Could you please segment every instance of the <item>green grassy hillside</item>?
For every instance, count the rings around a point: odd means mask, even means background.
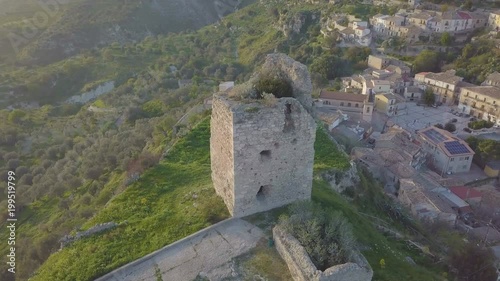
[[[122,265],[175,241],[229,216],[221,199],[215,195],[210,178],[209,145],[210,130],[208,120],[204,120],[176,145],[168,156],[156,166],[147,171],[140,180],[114,199],[95,216],[81,227],[85,229],[99,223],[114,221],[122,225],[103,234],[83,239],[52,255],[39,269],[33,280],[91,280]],[[385,236],[376,230],[370,218],[362,216],[358,211],[367,211],[365,207],[350,203],[329,188],[328,184],[319,178],[319,173],[326,168],[344,170],[349,166],[348,160],[329,139],[323,129],[318,129],[317,134],[315,162],[316,178],[313,185],[313,200],[333,210],[341,210],[354,226],[355,233],[361,244],[366,248],[363,252],[375,271],[375,280],[442,280],[439,276],[439,270],[417,252],[409,249],[402,243]],[[369,180],[363,177],[361,185],[381,197],[381,190]],[[403,259],[408,255],[418,262],[418,266],[412,266]],[[379,261],[383,258],[388,266],[384,269],[380,268]],[[256,261],[256,270],[260,270],[260,264]],[[374,211],[384,218],[380,211]],[[262,269],[265,276],[268,269]],[[257,251],[256,255],[263,254]]]
[[[145,173],[139,180],[110,202],[98,213],[81,227],[85,229],[99,223],[114,221],[122,225],[103,234],[83,239],[52,255],[39,269],[33,280],[72,280],[92,280],[126,263],[134,260],[223,219],[229,216],[222,199],[217,197],[211,183],[209,153],[209,119],[200,124],[174,146],[169,155],[156,166]]]
[[[224,16],[234,11],[236,7],[241,7],[252,2],[252,0],[239,1],[227,0],[212,1],[196,0],[181,1],[175,0],[154,0],[140,1],[118,0],[96,0],[44,1],[22,0],[18,1],[6,0],[2,5],[0,21],[0,57],[5,61],[13,62],[13,57],[25,63],[35,62],[44,64],[56,61],[77,54],[82,50],[105,46],[117,41],[123,44],[141,40],[147,36],[197,29],[219,20],[219,16]]]

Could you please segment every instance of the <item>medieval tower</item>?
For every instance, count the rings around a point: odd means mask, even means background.
[[[279,73],[291,87],[291,97],[275,98],[268,102],[233,93],[243,90],[236,88],[215,94],[213,100],[211,123],[211,156],[212,180],[218,195],[222,197],[233,217],[240,217],[282,206],[297,200],[310,199],[311,195],[316,124],[310,113],[312,109],[312,100],[311,96],[312,86],[309,74],[305,66],[282,54],[272,54],[267,56],[266,61],[262,69]],[[244,87],[252,89],[252,79]]]

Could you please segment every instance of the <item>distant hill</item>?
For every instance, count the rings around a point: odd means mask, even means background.
[[[253,0],[103,0],[0,0],[0,62],[4,61],[11,62],[15,59],[24,63],[33,63],[44,64],[56,61],[78,53],[82,50],[102,47],[115,42],[121,43],[136,42],[148,36],[199,28],[215,22],[223,16],[255,1]]]

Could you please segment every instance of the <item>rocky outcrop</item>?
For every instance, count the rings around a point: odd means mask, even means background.
[[[359,253],[353,253],[352,261],[347,263],[333,266],[323,271],[318,270],[312,262],[304,248],[300,244],[298,240],[286,232],[278,226],[273,228],[273,237],[277,250],[286,263],[294,280],[297,281],[368,281],[372,279],[373,271],[365,258]]]
[[[346,171],[341,171],[335,170],[323,173],[323,178],[328,181],[330,185],[336,192],[341,193],[347,188],[356,186],[360,180],[356,164],[352,160],[351,167]]]

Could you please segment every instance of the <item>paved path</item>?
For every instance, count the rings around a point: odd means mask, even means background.
[[[95,281],[135,281],[146,280],[157,281],[157,270],[161,273],[162,281],[191,281],[201,272],[209,276],[214,275],[218,276],[231,273],[228,264],[232,259],[247,252],[251,249],[255,247],[259,239],[263,237],[262,230],[251,224],[240,219],[228,219],[185,238],[165,247],[142,258],[126,265],[100,278]]]

